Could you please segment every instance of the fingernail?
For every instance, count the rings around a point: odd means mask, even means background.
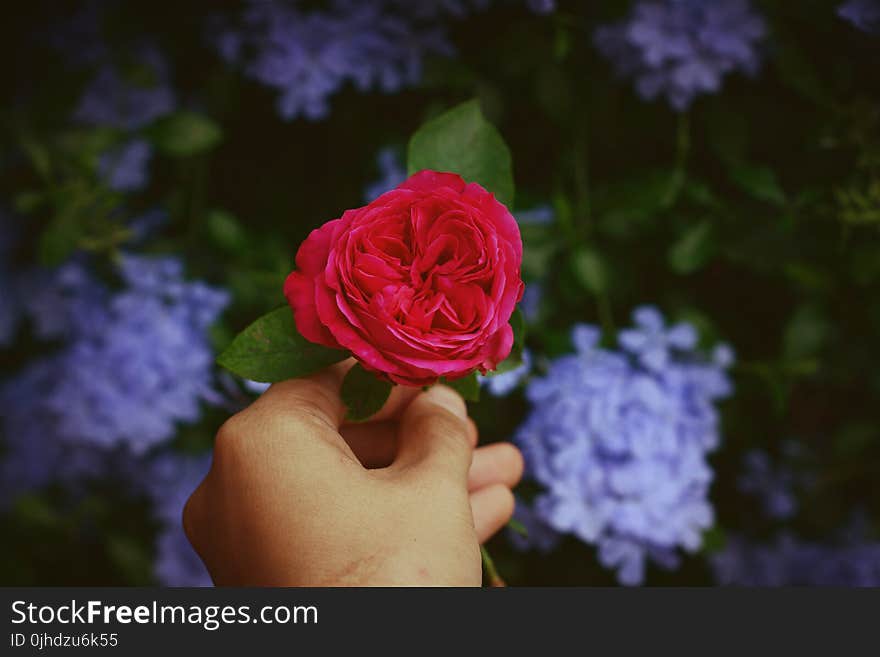
[[[431,402],[448,410],[461,419],[467,418],[467,410],[466,405],[462,397],[452,389],[443,385],[434,385],[429,390],[424,393]]]

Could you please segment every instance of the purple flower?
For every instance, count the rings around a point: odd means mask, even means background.
[[[601,53],[612,62],[618,75],[623,78],[633,79],[638,95],[648,101],[663,95],[675,110],[684,111],[698,95],[719,92],[724,75],[737,70],[753,76],[760,66],[759,45],[766,33],[765,21],[752,10],[748,0],[643,0],[637,3],[624,21],[598,28],[594,35],[594,43]]]
[[[636,584],[642,581],[647,557],[668,568],[678,564],[677,549],[693,552],[701,546],[702,533],[713,525],[713,510],[707,496],[713,474],[706,457],[719,443],[719,420],[715,402],[731,392],[724,365],[695,351],[696,334],[687,324],[665,329],[662,317],[655,309],[639,308],[633,315],[638,327],[620,332],[621,352],[599,348],[600,330],[587,324],[574,327],[571,337],[577,353],[552,361],[545,376],[532,378],[526,390],[533,409],[514,437],[525,457],[527,477],[545,489],[534,501],[532,510],[548,527],[598,546],[600,563],[616,570],[621,583]]]
[[[744,471],[740,476],[737,483],[740,491],[744,493],[754,495],[760,499],[765,513],[769,518],[783,520],[793,517],[797,513],[798,503],[793,488],[798,483],[798,479],[793,470],[785,465],[775,468],[767,452],[760,450],[751,450],[744,455]]]
[[[302,116],[313,121],[323,118],[329,113],[329,98],[349,82],[362,91],[375,89],[391,93],[420,80],[423,60],[429,54],[450,55],[452,50],[442,29],[411,20],[400,11],[394,11],[393,3],[376,0],[371,1],[335,0],[327,11],[303,11],[295,4],[250,2],[241,14],[238,26],[215,21],[212,40],[220,55],[234,65],[241,66],[247,75],[279,91],[278,110],[282,117],[289,120]]]
[[[521,224],[544,225],[552,224],[555,219],[555,213],[552,206],[546,204],[537,206],[529,210],[518,210],[516,213],[516,219]]]
[[[170,113],[175,108],[175,97],[168,80],[168,68],[165,59],[157,49],[151,46],[143,46],[137,50],[137,72],[123,72],[111,63],[105,63],[85,89],[74,112],[74,120],[87,125],[115,127],[126,130],[137,130],[161,116]]]
[[[711,557],[711,563],[717,582],[722,585],[761,587],[795,586],[874,587],[880,586],[880,542],[869,540],[863,537],[852,537],[838,542],[818,543],[801,540],[788,532],[778,535],[772,543],[766,544],[753,543],[739,536],[729,537],[725,549]]]
[[[556,0],[527,0],[528,9],[537,14],[548,14],[554,12],[556,9]]]
[[[3,414],[9,440],[30,441],[35,433],[43,433],[54,442],[109,450],[124,446],[137,455],[173,437],[179,422],[195,422],[200,416],[200,403],[217,399],[213,387],[213,355],[207,331],[229,300],[226,293],[198,282],[184,282],[181,262],[172,258],[152,258],[124,255],[118,268],[125,287],[114,293],[95,281],[83,266],[72,262],[53,272],[39,271],[27,281],[32,293],[24,298],[39,337],[65,340],[59,351],[33,363],[3,386]],[[30,393],[21,400],[23,389]]]
[[[166,452],[158,457],[144,470],[146,478],[144,484],[147,493],[153,500],[155,517],[160,521],[162,528],[157,538],[157,554],[154,569],[157,580],[164,586],[211,586],[212,582],[203,563],[193,549],[184,533],[182,525],[182,512],[186,501],[210,469],[211,458],[210,453],[196,456],[189,456],[173,452]]]
[[[407,177],[405,168],[402,164],[396,151],[392,148],[387,147],[380,150],[377,155],[376,160],[380,173],[380,178],[367,185],[364,191],[364,201],[368,203],[377,198],[382,194],[395,188],[403,182]]]
[[[880,34],[880,0],[849,0],[839,6],[837,12],[839,16],[847,20],[861,30],[871,34]]]
[[[515,367],[507,371],[491,375],[478,375],[478,379],[481,385],[488,389],[491,395],[498,397],[502,397],[507,395],[517,388],[523,379],[529,375],[532,365],[531,353],[528,349],[524,349],[522,353],[522,362]]]
[[[152,146],[143,139],[134,139],[104,153],[100,157],[98,167],[99,175],[106,180],[108,186],[112,189],[119,191],[136,191],[144,188],[148,181],[148,167],[149,161],[152,156]]]

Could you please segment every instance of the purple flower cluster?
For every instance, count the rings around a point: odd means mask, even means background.
[[[176,105],[175,94],[170,85],[168,65],[163,55],[153,45],[143,45],[134,49],[134,64],[128,69],[122,70],[117,63],[108,60],[99,66],[96,73],[84,90],[74,111],[73,117],[76,122],[91,126],[110,126],[132,134],[160,117],[172,112]],[[148,184],[148,166],[153,153],[152,145],[137,136],[131,136],[128,140],[102,154],[98,163],[98,172],[111,189],[127,192],[140,190]]]
[[[213,40],[221,56],[230,63],[240,66],[248,76],[279,91],[278,113],[287,120],[303,116],[312,120],[323,119],[329,112],[329,98],[349,82],[362,91],[377,89],[386,92],[393,92],[419,81],[425,55],[432,54],[450,55],[452,51],[443,30],[395,11],[394,3],[381,0],[362,1],[334,0],[327,11],[308,11],[300,8],[296,2],[250,2],[241,13],[239,25],[216,28]],[[443,9],[438,3],[423,6],[418,2],[417,7]]]
[[[177,586],[210,586],[212,582],[201,560],[193,549],[184,533],[181,519],[184,506],[189,496],[208,472],[211,461],[210,454],[191,456],[168,452],[156,458],[145,471],[146,477],[144,482],[147,493],[153,501],[154,515],[162,526],[156,542],[156,558],[154,566],[155,577],[162,585]]]
[[[800,586],[875,587],[880,586],[880,541],[854,537],[837,544],[827,544],[804,541],[789,533],[782,533],[770,544],[756,544],[736,536],[729,539],[724,549],[710,559],[717,582],[722,585],[757,587]]]
[[[634,312],[635,327],[619,332],[620,352],[599,347],[600,330],[588,325],[575,326],[572,336],[577,353],[552,361],[545,376],[531,379],[526,392],[533,409],[514,437],[525,455],[527,476],[544,488],[529,510],[548,528],[598,546],[600,563],[616,570],[621,583],[632,585],[643,581],[647,556],[668,568],[678,563],[677,548],[693,552],[701,546],[702,532],[713,525],[713,510],[707,496],[713,474],[706,457],[719,443],[719,416],[714,402],[732,392],[725,370],[734,358],[728,346],[718,345],[709,360],[697,352],[697,334],[688,323],[667,327],[660,313],[652,307],[641,307]]]
[[[169,84],[168,66],[164,56],[153,46],[144,46],[137,49],[132,70],[123,71],[115,64],[108,61],[102,65],[83,91],[73,115],[74,121],[91,126],[107,126],[129,131],[142,128],[157,118],[173,111],[176,102],[174,93]]]
[[[478,379],[481,385],[487,389],[491,395],[498,397],[502,397],[511,393],[528,376],[531,371],[532,365],[532,358],[531,353],[528,349],[524,349],[522,353],[522,362],[512,369],[492,375],[478,375]]]
[[[184,282],[181,262],[173,258],[153,258],[125,254],[117,266],[123,287],[115,292],[97,281],[81,263],[71,262],[54,271],[36,271],[22,277],[17,284],[36,337],[61,341],[61,349],[33,362],[0,387],[3,433],[7,443],[2,482],[6,497],[18,491],[43,486],[52,479],[68,481],[113,471],[107,468],[108,458],[138,456],[173,437],[177,423],[198,421],[201,401],[217,401],[212,383],[213,355],[207,331],[229,300],[227,293],[198,282]]]
[[[880,34],[880,0],[849,0],[838,7],[837,13],[841,17],[847,20],[858,28],[870,34]]]
[[[98,169],[99,174],[111,189],[127,192],[143,189],[148,184],[148,167],[152,154],[152,146],[143,139],[136,138],[102,154],[99,160]]]
[[[634,80],[637,95],[648,101],[663,95],[675,110],[684,111],[699,95],[719,92],[724,75],[736,71],[755,75],[761,62],[759,46],[767,31],[764,20],[752,10],[749,0],[640,0],[626,19],[619,23],[602,26],[594,33],[594,43],[604,57],[609,59],[620,77]]]
[[[400,158],[395,149],[387,147],[380,150],[376,157],[376,161],[380,175],[378,179],[368,184],[364,190],[364,202],[369,203],[384,193],[395,188],[405,180],[407,176],[406,169],[401,162]]]
[[[775,464],[767,452],[759,449],[751,450],[744,455],[744,470],[737,482],[738,489],[742,492],[758,498],[765,514],[769,519],[784,520],[792,518],[798,510],[797,490],[809,488],[812,484],[813,478],[810,474],[795,468],[793,462],[801,455],[802,447],[794,441],[786,441],[782,446],[783,462]]]

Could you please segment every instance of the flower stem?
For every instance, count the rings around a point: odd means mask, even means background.
[[[488,581],[489,586],[494,587],[505,587],[507,586],[505,582],[498,572],[492,559],[485,547],[481,546],[480,548],[485,579]]]

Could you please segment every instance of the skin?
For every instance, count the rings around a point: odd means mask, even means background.
[[[482,577],[479,545],[504,526],[513,513],[514,501],[511,489],[521,477],[524,462],[517,448],[504,442],[476,448],[478,433],[461,397],[450,388],[437,385],[426,391],[396,386],[384,408],[366,423],[343,425],[344,407],[338,392],[351,360],[309,377],[275,384],[248,408],[230,418],[217,433],[211,470],[187,502],[183,518],[186,533],[217,585],[252,586],[480,586]]]

